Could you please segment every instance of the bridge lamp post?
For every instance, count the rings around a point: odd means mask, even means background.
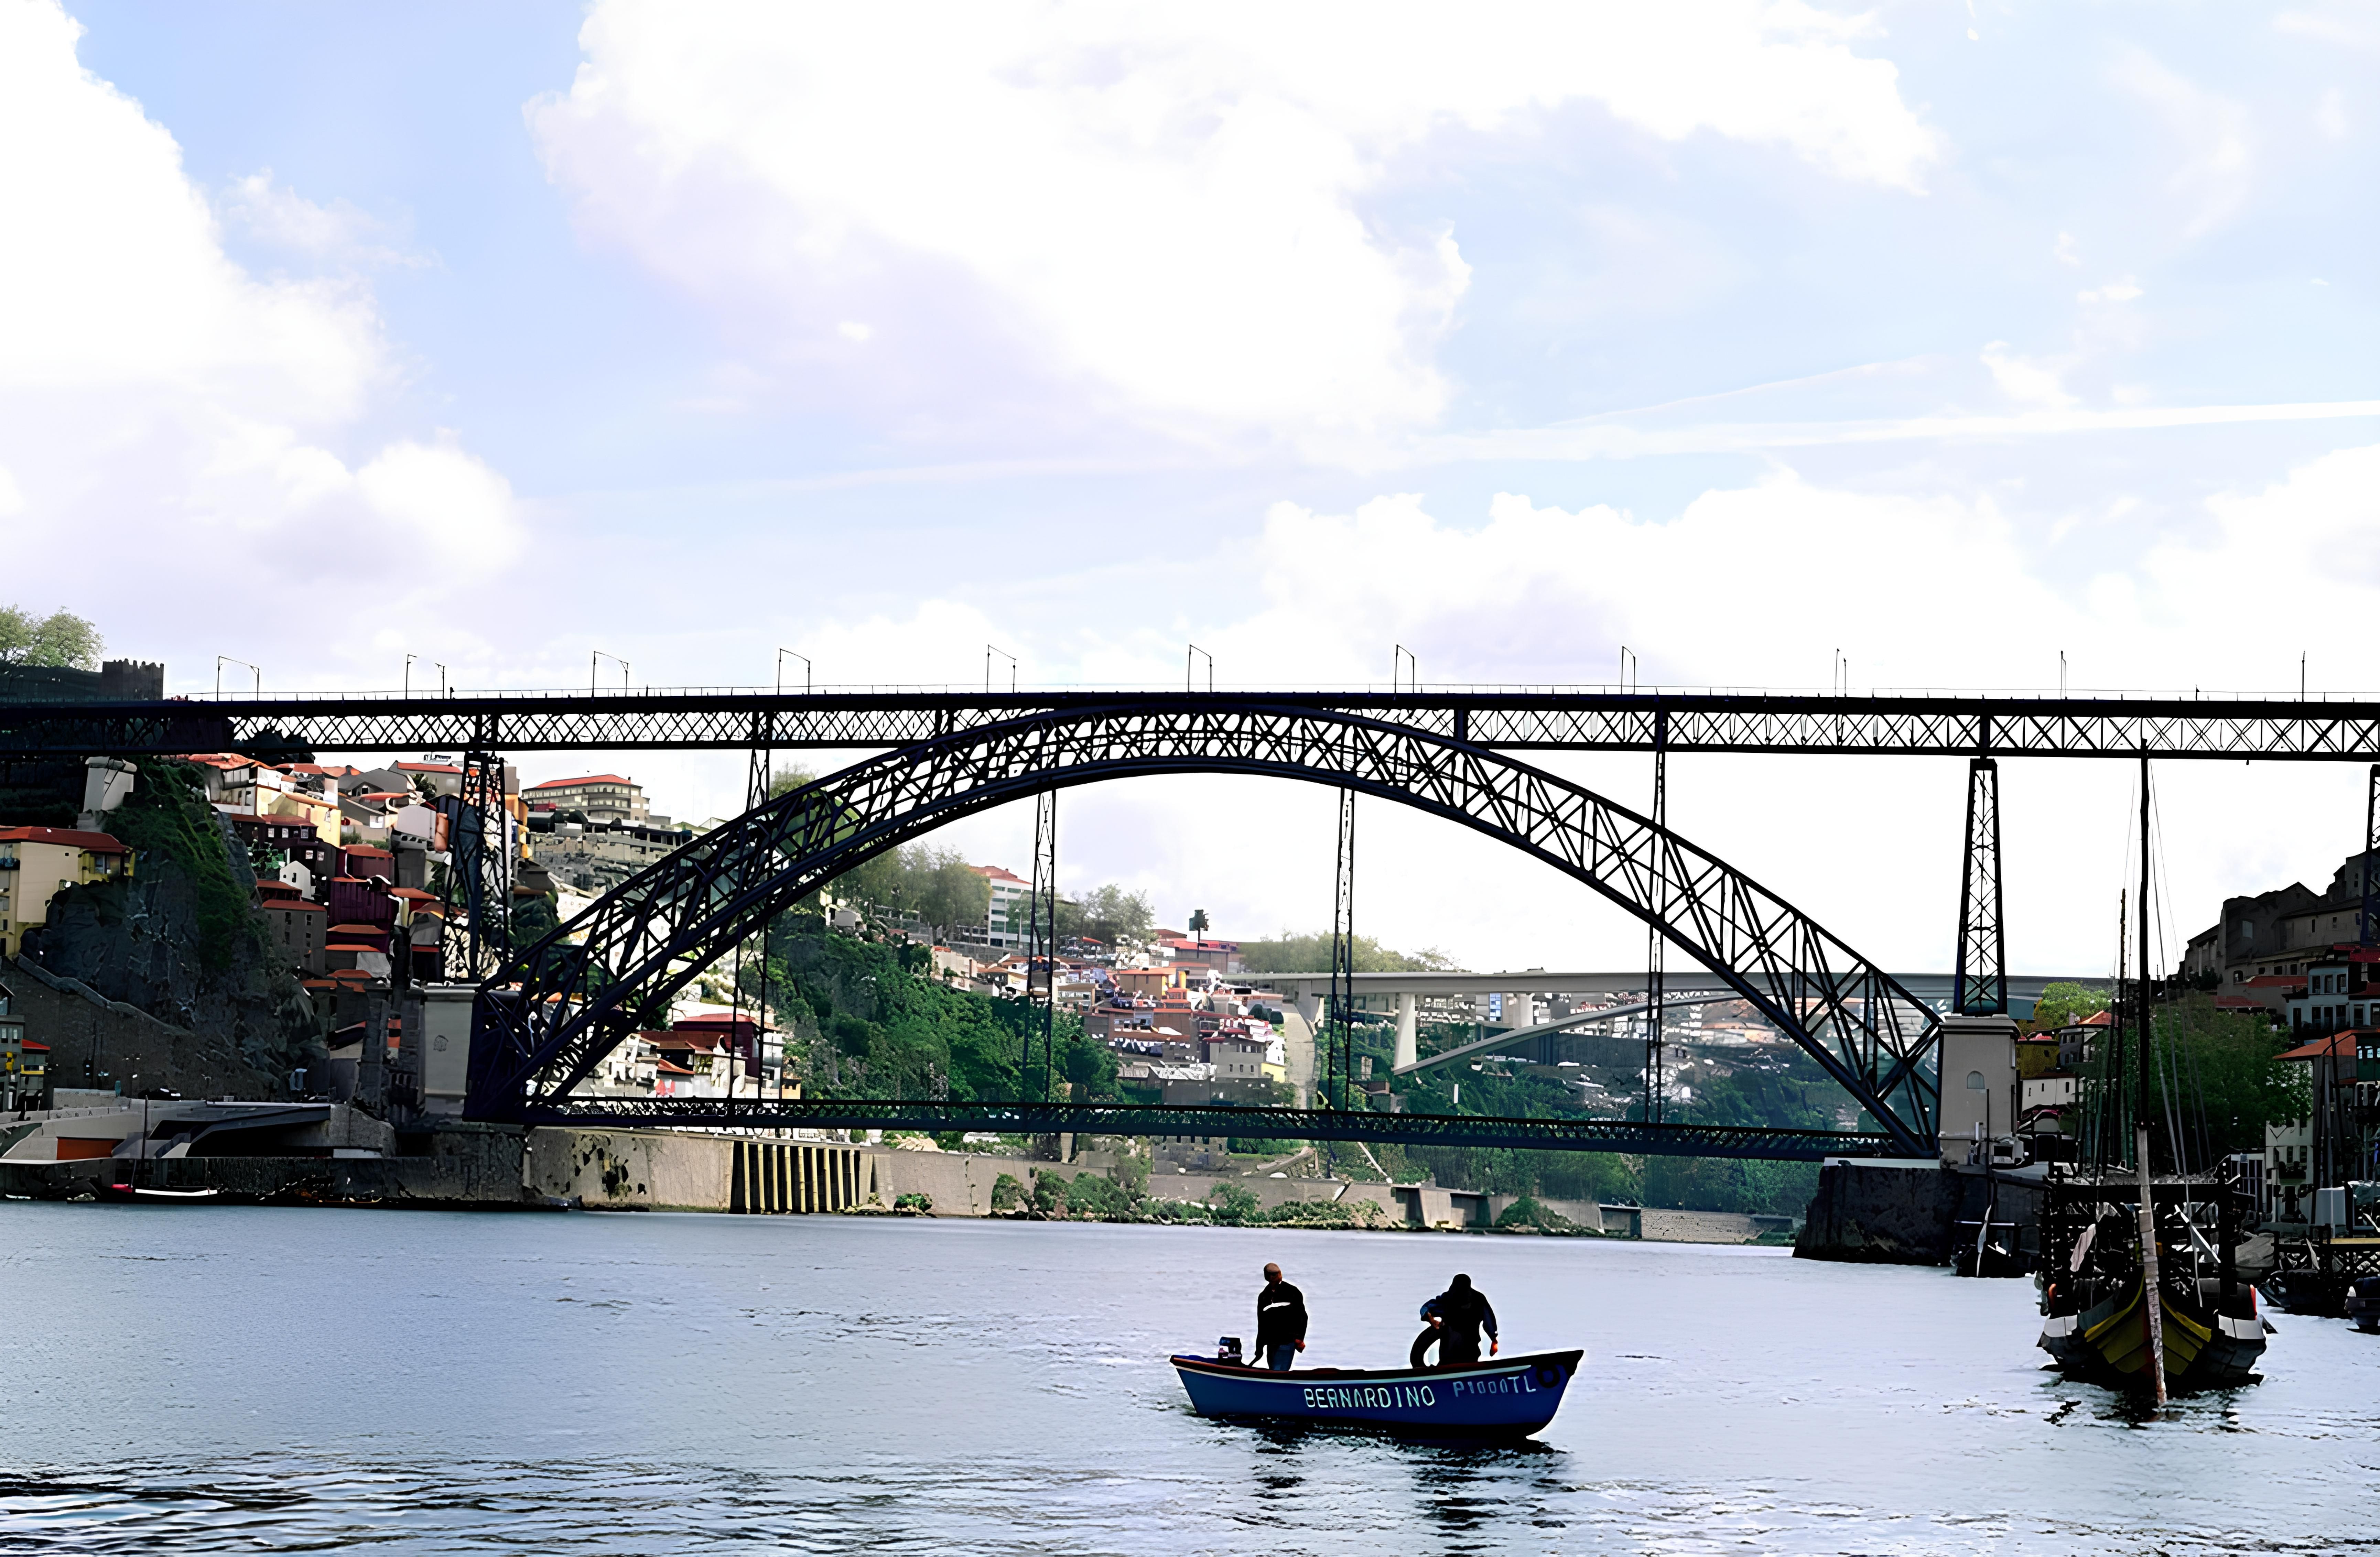
[[[625,659],[599,649],[590,651],[590,695],[597,692],[596,680],[601,659],[610,658],[619,665],[623,673],[623,688],[624,694],[630,690],[630,663]]]
[[[783,660],[789,656],[801,661],[805,668],[804,692],[807,695],[812,691],[812,663],[808,657],[791,649],[781,647],[776,650],[775,674],[776,678],[776,691],[780,694],[783,693]]]
[[[1211,694],[1214,690],[1213,659],[1211,654],[1192,643],[1187,646],[1185,656],[1185,692],[1195,692],[1195,667],[1196,658],[1202,657],[1206,659],[1208,685],[1207,690]]]
[[[254,678],[253,693],[261,696],[261,670],[253,664],[232,657],[218,655],[216,658],[215,674],[215,696],[219,701],[222,695],[222,681],[223,668],[226,663],[249,669]]]

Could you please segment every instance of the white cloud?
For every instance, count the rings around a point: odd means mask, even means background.
[[[2277,30],[2286,34],[2371,52],[2380,52],[2380,14],[2362,0],[2334,0],[2328,4],[2282,12],[2273,20]]]
[[[174,136],[76,59],[80,28],[52,0],[0,0],[0,205],[10,229],[0,260],[0,463],[7,470],[6,553],[11,573],[87,580],[76,609],[126,626],[111,629],[128,651],[161,655],[190,630],[243,634],[293,634],[305,612],[191,612],[192,597],[271,601],[278,587],[368,571],[387,605],[433,602],[456,581],[449,563],[505,555],[518,547],[519,519],[503,479],[452,442],[395,442],[376,454],[350,449],[395,381],[379,315],[368,289],[353,279],[257,279],[226,256],[213,209],[186,175]],[[249,230],[304,258],[353,260],[371,231],[346,207],[308,202],[260,175],[235,187],[227,207]],[[308,629],[303,655],[325,674],[348,644]]]
[[[303,283],[256,284],[225,259],[208,204],[186,178],[173,138],[122,95],[79,68],[73,52],[81,29],[48,0],[11,0],[0,9],[0,211],[6,211],[11,240],[0,246],[0,390],[52,392],[138,386],[183,394],[235,394],[292,418],[338,418],[354,411],[381,368],[377,326],[368,304],[340,286]]]
[[[2155,112],[2180,150],[2180,161],[2169,179],[2168,187],[2192,208],[2184,227],[2187,235],[2198,236],[2227,222],[2246,200],[2253,164],[2252,127],[2246,104],[2195,84],[2134,46],[2119,53],[2112,73],[2115,83]]]
[[[2058,410],[2076,404],[2076,397],[2065,391],[2060,379],[2065,365],[2054,359],[2022,357],[2012,354],[2005,342],[1992,342],[1985,347],[1980,356],[1998,388],[2011,399],[2029,406]]]
[[[2070,267],[2079,266],[2082,261],[2076,242],[2071,234],[2060,231],[2054,247],[2053,255],[2060,263]]]
[[[2244,576],[2285,580],[2293,646],[2311,647],[2330,665],[2369,682],[2369,653],[2361,628],[2380,603],[2380,528],[2373,525],[2373,491],[2380,489],[2380,446],[2343,450],[2312,461],[2259,491],[2219,493],[2206,502],[2218,534],[2211,547],[2168,539],[2152,551],[2146,569],[2176,627],[2186,630],[2192,621],[2214,621],[2221,600]]]
[[[424,552],[434,574],[471,576],[496,573],[517,558],[526,540],[509,482],[487,465],[456,448],[450,435],[431,444],[402,441],[384,449],[355,474],[356,491],[375,515],[393,522],[396,547]]]
[[[2082,290],[2077,294],[2077,300],[2086,305],[2101,303],[2124,303],[2136,300],[2144,295],[2143,290],[2132,277],[2127,276],[2117,282],[2107,284],[2097,288]]]
[[[583,227],[768,334],[782,363],[810,362],[838,319],[867,318],[877,331],[879,393],[917,399],[962,359],[1074,405],[1200,435],[1356,440],[1434,419],[1450,393],[1432,356],[1470,279],[1454,234],[1397,229],[1364,206],[1401,156],[1440,127],[1516,138],[1545,133],[1561,104],[1594,102],[1636,130],[1670,141],[1702,133],[1780,149],[1846,179],[1913,191],[1938,151],[1936,137],[1900,100],[1893,66],[1852,53],[1864,25],[1794,5],[1434,6],[1356,5],[1099,7],[990,4],[918,14],[854,6],[615,4],[598,5],[581,34],[586,60],[570,92],[531,105],[530,120],[552,176],[574,194]]]
[[[2380,419],[2380,400],[2225,405],[2159,406],[2138,404],[2143,391],[2120,384],[2111,392],[2119,405],[2106,409],[2070,404],[1994,415],[1955,413],[1826,421],[1710,423],[1675,427],[1639,426],[1623,417],[1430,439],[1417,446],[1416,461],[1596,460],[1666,454],[1736,453],[1799,448],[1935,440],[1978,440],[2310,421]]]
[[[2325,91],[2318,101],[2315,113],[2316,122],[2325,135],[2337,140],[2346,138],[2349,127],[2342,92],[2335,87]]]
[[[422,265],[429,261],[407,252],[397,240],[403,235],[396,224],[378,219],[340,199],[320,205],[274,180],[269,167],[234,182],[223,200],[227,214],[251,237],[265,245],[320,260],[359,265]]]

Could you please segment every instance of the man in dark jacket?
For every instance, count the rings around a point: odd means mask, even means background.
[[[1307,1316],[1301,1290],[1284,1280],[1279,1264],[1268,1263],[1262,1270],[1267,1283],[1257,1300],[1257,1324],[1254,1353],[1274,1370],[1290,1370],[1296,1353],[1305,1349]]]
[[[1468,1274],[1456,1273],[1447,1291],[1429,1300],[1421,1308],[1421,1315],[1436,1331],[1439,1367],[1464,1366],[1476,1363],[1480,1358],[1479,1337],[1483,1326],[1488,1337],[1490,1356],[1500,1350],[1498,1323],[1491,1305],[1483,1294],[1473,1287]],[[1413,1347],[1414,1365],[1417,1367],[1431,1334],[1426,1331]]]

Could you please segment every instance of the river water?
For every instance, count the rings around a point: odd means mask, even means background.
[[[2374,1545],[2372,1490],[2380,1452],[2380,1337],[2281,1314],[2261,1386],[2194,1399],[2149,1422],[2106,1393],[2040,1370],[2029,1283],[1957,1281],[1944,1272],[1813,1264],[1773,1250],[1541,1238],[853,1219],[75,1206],[0,1204],[0,1551],[21,1551],[1273,1553],[2335,1551]],[[1560,1417],[1534,1445],[1463,1450],[1220,1425],[1192,1417],[1164,1355],[1252,1333],[1251,1304],[1267,1258],[1282,1262],[1314,1310],[1312,1365],[1380,1365],[1402,1358],[1418,1302],[1464,1269],[1497,1304],[1509,1349],[1589,1349]]]

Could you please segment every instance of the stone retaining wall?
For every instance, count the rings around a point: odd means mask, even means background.
[[[1847,1261],[1935,1265],[1948,1261],[1956,1201],[1950,1171],[1934,1161],[1919,1160],[1903,1163],[1830,1162],[1822,1167],[1819,1184],[1794,1249],[1796,1257]]]

